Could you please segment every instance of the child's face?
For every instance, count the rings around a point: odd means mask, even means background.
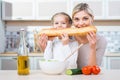
[[[66,16],[62,15],[59,15],[54,17],[53,27],[56,28],[66,28],[70,27],[70,25]]]

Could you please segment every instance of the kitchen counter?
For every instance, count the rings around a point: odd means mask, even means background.
[[[0,56],[5,56],[3,57],[7,56],[5,57],[10,56],[17,56],[17,53],[13,52],[7,52],[5,53],[1,53]],[[32,56],[43,56],[43,53],[36,53],[32,52],[34,53],[30,53],[27,55]]]
[[[110,53],[112,52],[109,52],[105,53],[106,58],[107,57],[112,56],[110,57],[114,56],[112,57],[120,57],[120,51],[119,53],[117,52],[118,53],[114,52]],[[0,53],[0,56],[17,56],[17,53],[13,52],[8,52],[4,53]],[[30,56],[43,56],[43,53],[37,53],[33,52],[28,54]]]
[[[112,52],[108,52],[104,55],[107,57],[120,57],[120,52],[114,52],[110,53]]]
[[[22,76],[18,75],[16,70],[0,70],[0,80],[119,80],[120,79],[120,75],[118,74],[120,74],[120,70],[106,70],[100,71],[102,72],[98,75],[81,75],[83,74],[77,75],[71,75],[73,76],[63,74],[61,75],[50,75],[42,73],[40,70],[36,70],[30,71],[30,75],[24,76]]]

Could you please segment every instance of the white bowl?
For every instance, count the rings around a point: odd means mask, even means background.
[[[45,60],[45,58],[43,61],[43,59],[39,61],[39,65],[41,70],[42,70],[42,72],[49,74],[61,74],[65,71],[66,67],[66,62],[54,60],[54,59]]]

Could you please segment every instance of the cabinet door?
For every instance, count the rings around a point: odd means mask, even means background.
[[[16,57],[0,57],[0,66],[1,70],[16,70],[17,68],[17,62]]]
[[[120,69],[120,57],[106,57],[106,65],[107,63],[106,68],[109,69]]]
[[[34,70],[34,57],[29,57],[29,62],[30,70]]]
[[[105,8],[104,4],[104,0],[72,0],[73,2],[72,1],[73,5],[72,3],[72,9],[79,3],[87,3],[92,11],[95,19],[103,19],[105,17],[104,14],[104,8]]]
[[[2,5],[2,19],[5,20],[31,20],[35,19],[35,1],[33,0],[3,0]]]
[[[46,0],[48,1],[44,0],[37,0],[36,3],[37,3],[36,6],[37,4],[36,10],[37,8],[36,12],[37,11],[36,13],[37,17],[35,17],[39,20],[51,20],[51,18],[55,13],[60,12],[64,12],[69,13],[69,9],[68,11],[69,6],[68,1],[70,0]]]
[[[40,68],[39,64],[39,60],[43,58],[44,57],[34,57],[34,70],[39,70]]]
[[[0,57],[0,70],[16,70],[17,68],[17,57],[9,56],[5,57]],[[31,70],[35,69],[34,68],[34,58],[33,57],[29,57],[30,69]]]
[[[107,19],[116,19],[120,20],[120,0],[107,0],[106,4],[107,2],[107,10],[106,8],[107,14]]]

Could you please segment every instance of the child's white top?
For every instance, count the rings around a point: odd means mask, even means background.
[[[61,61],[63,61],[70,53],[71,55],[71,52],[75,50],[78,46],[78,42],[73,39],[71,39],[68,45],[63,45],[61,41],[57,36],[53,41],[49,41],[47,42],[47,46],[44,53],[44,58],[47,59],[55,59]],[[67,68],[77,68],[77,61],[78,51],[77,51],[66,61],[68,61],[68,65]]]

